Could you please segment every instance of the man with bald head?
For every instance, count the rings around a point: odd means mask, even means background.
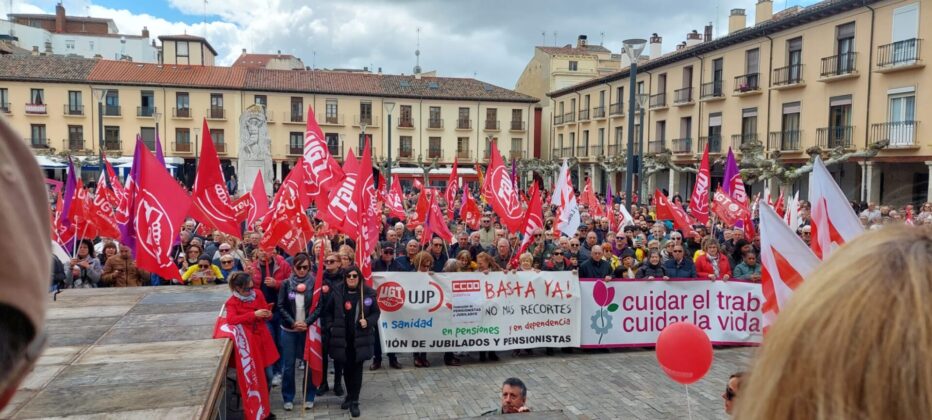
[[[579,265],[579,278],[596,278],[600,279],[611,280],[612,270],[611,264],[607,259],[603,258],[604,252],[601,245],[594,245],[591,250],[591,254],[590,258]]]

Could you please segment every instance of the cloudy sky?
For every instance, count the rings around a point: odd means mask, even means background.
[[[591,43],[602,43],[612,51],[619,51],[623,39],[637,37],[646,38],[655,31],[664,38],[664,52],[670,51],[694,28],[701,32],[704,25],[712,21],[717,35],[727,29],[727,15],[731,8],[745,8],[752,23],[756,0],[573,0],[330,0],[326,1],[272,0],[159,0],[135,1],[104,0],[63,0],[68,15],[112,17],[122,33],[138,34],[145,25],[153,36],[184,33],[205,36],[220,54],[219,63],[226,65],[232,63],[244,48],[251,52],[289,53],[318,68],[344,68],[381,67],[387,73],[411,73],[414,63],[418,27],[420,31],[421,66],[425,70],[437,70],[441,76],[473,77],[511,89],[533,53],[533,46],[575,43],[578,34],[587,34]],[[53,13],[56,0],[12,0],[13,12]],[[792,5],[811,5],[816,0],[774,0],[775,12]],[[9,12],[11,0],[3,0],[0,9],[3,15]]]

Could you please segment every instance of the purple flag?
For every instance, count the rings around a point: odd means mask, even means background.
[[[740,173],[732,149],[729,147],[726,164],[724,171],[723,188],[724,193],[731,197],[732,191],[735,179],[740,177]]]
[[[62,210],[61,208],[59,223],[64,227],[69,227],[72,223],[68,216],[71,211],[71,207],[77,186],[77,182],[75,168],[71,157],[69,157],[69,163],[65,186],[62,201]],[[67,242],[62,244],[65,249],[73,249],[75,238],[73,235]]]
[[[513,183],[513,187],[516,191],[518,189],[517,182],[518,182],[517,177],[517,163],[516,159],[513,158],[511,164],[511,178]]]
[[[135,227],[135,215],[133,211],[137,186],[139,179],[139,160],[145,146],[141,139],[137,134],[137,140],[134,152],[133,160],[131,169],[126,181],[126,194],[130,204],[127,219],[125,223],[118,223],[121,236],[121,242],[129,248],[134,256],[136,255],[136,249],[137,235]]]
[[[613,204],[613,198],[612,191],[610,185],[607,185],[606,192],[606,204],[610,210]]]
[[[165,166],[165,159],[163,153],[161,144],[159,134],[160,133],[156,132],[155,145],[156,150],[155,151],[156,158],[159,163],[163,166]]]

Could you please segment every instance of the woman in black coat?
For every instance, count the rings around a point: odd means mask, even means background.
[[[324,313],[330,314],[329,325],[324,326],[330,333],[329,354],[337,362],[342,362],[344,378],[347,394],[341,408],[350,410],[352,417],[360,417],[359,401],[363,372],[363,362],[373,357],[374,332],[380,315],[375,290],[364,286],[361,271],[354,266],[345,271],[345,282],[334,287],[329,297],[321,302],[310,317],[310,324]]]

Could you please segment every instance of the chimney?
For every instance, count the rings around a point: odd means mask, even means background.
[[[148,39],[150,35],[149,31],[145,25],[142,30],[142,37],[143,37]]]
[[[63,33],[65,30],[65,23],[66,19],[65,10],[61,2],[56,5],[55,22],[55,33]]]
[[[577,41],[577,48],[581,49],[585,49],[587,46],[587,35],[579,35]]]
[[[681,42],[681,43],[676,45],[676,50],[678,51],[683,49],[686,48],[687,44],[686,42]]]
[[[755,20],[755,25],[759,25],[763,22],[770,20],[773,16],[773,5],[772,0],[758,0],[756,5]]]
[[[51,41],[47,41],[44,43],[45,49],[45,54],[50,55],[52,54],[52,43]]]
[[[378,67],[378,75],[382,75],[383,74],[382,72],[382,68],[380,67]]]
[[[704,31],[704,42],[709,42],[712,40],[713,34],[713,26],[711,22],[709,24],[705,26]]]
[[[729,22],[728,33],[731,34],[738,31],[746,28],[746,16],[745,9],[732,9],[729,18]]]
[[[247,54],[247,50],[246,48],[242,48],[242,53],[243,55]]]
[[[685,43],[688,47],[702,43],[702,36],[697,30],[693,30],[693,31],[687,34]]]
[[[662,54],[662,38],[657,33],[653,33],[649,40],[650,46],[650,59],[654,59],[658,57]]]
[[[39,54],[39,47],[37,46],[33,46],[31,55],[34,56],[38,56]]]

